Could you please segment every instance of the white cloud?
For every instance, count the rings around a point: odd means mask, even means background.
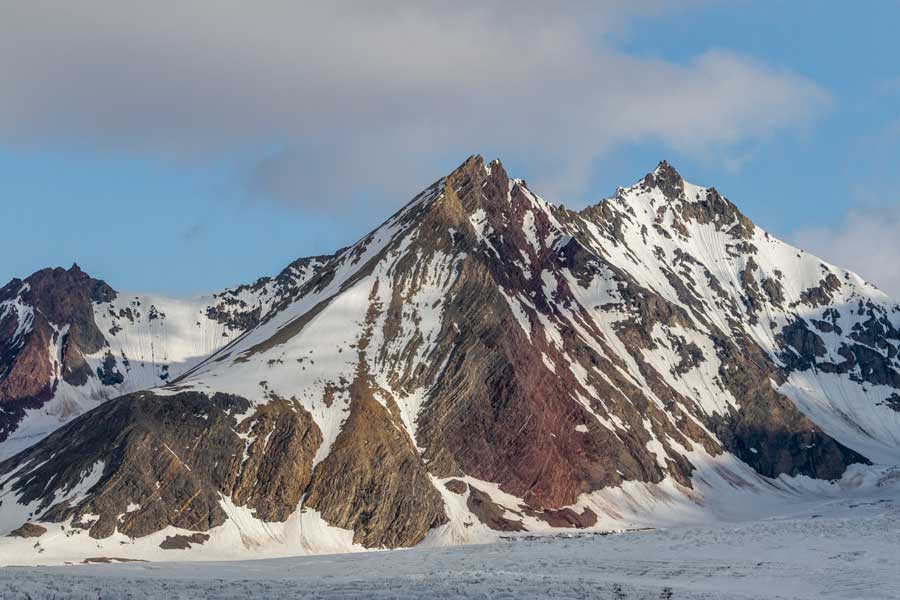
[[[438,164],[483,150],[516,157],[541,179],[538,183],[550,196],[581,192],[594,161],[624,144],[657,139],[680,151],[735,162],[730,150],[762,142],[779,132],[804,126],[829,105],[829,95],[812,81],[725,50],[712,49],[684,64],[624,53],[613,45],[610,37],[632,20],[663,10],[664,2],[579,2],[575,3],[475,2],[314,3],[281,1],[183,0],[179,2],[6,0],[0,22],[0,141],[36,144],[77,139],[116,149],[159,152],[187,159],[208,158],[259,147],[278,148],[247,177],[254,190],[313,209],[327,210],[367,192],[409,193],[439,174]]]
[[[799,230],[791,238],[792,243],[832,263],[856,272],[873,283],[894,299],[900,300],[900,213],[900,206],[863,209],[852,209],[840,223],[833,227],[812,227]]]

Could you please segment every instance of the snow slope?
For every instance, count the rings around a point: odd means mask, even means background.
[[[338,598],[503,597],[530,598],[595,598],[625,600],[670,598],[686,600],[807,599],[886,599],[900,596],[900,576],[894,567],[899,508],[894,491],[864,499],[850,498],[783,508],[779,515],[758,521],[628,532],[614,535],[585,535],[511,539],[494,545],[411,550],[353,555],[203,563],[129,563],[43,568],[7,568],[0,570],[0,595],[7,599],[56,600],[60,598],[113,600],[135,597],[178,599],[241,599],[249,596]]]
[[[104,344],[98,351],[84,356],[91,376],[78,386],[67,382],[63,376],[61,354],[67,325],[56,328],[62,333],[48,350],[54,359],[55,367],[53,396],[38,407],[30,407],[8,438],[0,442],[0,459],[10,456],[35,443],[70,420],[111,398],[136,391],[156,387],[177,378],[187,370],[237,338],[248,328],[270,313],[316,272],[324,257],[297,260],[275,278],[262,278],[254,284],[189,298],[178,298],[122,292],[92,303],[93,320],[104,337]],[[0,321],[5,316],[15,314],[19,323],[11,341],[24,338],[32,331],[34,307],[23,303],[21,295],[0,304]],[[107,378],[92,375],[99,370],[108,370]],[[28,282],[21,285],[23,291],[28,289]]]

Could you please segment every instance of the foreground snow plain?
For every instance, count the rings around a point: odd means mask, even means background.
[[[757,521],[594,535],[510,538],[493,544],[250,561],[98,564],[72,566],[0,569],[0,598],[15,600],[163,598],[167,599],[326,598],[405,598],[438,597],[492,598],[729,599],[900,598],[900,573],[896,551],[900,542],[900,497],[892,485],[862,498],[829,500]]]

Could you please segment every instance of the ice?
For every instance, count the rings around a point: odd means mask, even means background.
[[[244,600],[248,598],[411,598],[434,597],[485,598],[593,598],[619,600],[671,598],[675,600],[818,599],[887,599],[900,597],[900,571],[896,567],[896,541],[900,535],[900,505],[892,493],[861,500],[843,500],[808,506],[805,512],[748,522],[625,532],[606,535],[563,535],[539,538],[515,538],[488,545],[429,548],[385,552],[231,562],[182,563],[124,563],[32,568],[7,568],[0,570],[0,596],[7,600],[32,599],[115,600],[128,598]]]

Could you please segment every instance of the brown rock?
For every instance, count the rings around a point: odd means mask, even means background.
[[[372,548],[410,546],[420,542],[430,529],[446,522],[442,497],[434,487],[412,442],[397,425],[399,420],[390,414],[376,399],[362,371],[351,386],[350,413],[328,456],[316,468],[305,504],[320,511],[324,519],[333,525],[354,531],[354,542]]]
[[[219,504],[220,495],[230,496],[237,504],[253,508],[261,518],[272,521],[283,520],[294,511],[309,480],[313,457],[322,437],[308,413],[277,399],[238,426],[231,414],[248,412],[250,402],[237,396],[184,392],[162,398],[146,392],[120,397],[76,419],[30,449],[0,464],[0,473],[7,473],[28,461],[42,465],[16,481],[13,489],[21,495],[20,502],[40,501],[43,521],[63,521],[71,517],[76,525],[83,522],[93,538],[104,538],[116,531],[138,538],[171,526],[201,532],[223,523],[226,517]],[[103,474],[82,503],[72,506],[65,502],[51,505],[58,489],[72,488],[101,463]],[[235,429],[255,435],[248,447]],[[85,521],[81,518],[88,514],[100,516],[94,521]],[[140,504],[139,510],[127,511],[130,504]]]
[[[242,464],[237,477],[226,477],[223,487],[236,504],[249,506],[255,509],[257,517],[266,521],[283,522],[295,511],[311,479],[313,458],[322,441],[322,434],[309,413],[298,404],[281,399],[277,399],[259,407],[253,417],[242,422],[236,431],[253,435],[253,441],[247,451],[247,458]]]
[[[201,545],[209,540],[209,535],[200,533],[195,533],[188,536],[179,534],[172,536],[168,536],[160,543],[159,548],[167,550],[182,550],[191,548],[192,545]]]
[[[490,528],[499,531],[511,532],[514,531],[524,531],[525,528],[521,521],[508,519],[504,516],[507,511],[504,507],[498,505],[492,501],[489,495],[474,487],[469,484],[469,495],[467,501],[467,507],[479,520]]]
[[[597,523],[598,517],[591,509],[585,508],[580,514],[569,508],[565,508],[560,510],[550,510],[537,513],[533,515],[545,521],[553,527],[566,528],[584,528],[591,527]]]
[[[447,489],[452,492],[456,494],[461,495],[465,493],[468,489],[468,485],[463,481],[457,479],[453,479],[448,481],[444,484]]]
[[[30,538],[39,537],[48,531],[45,527],[35,524],[27,522],[18,528],[11,531],[8,535],[8,537]]]

